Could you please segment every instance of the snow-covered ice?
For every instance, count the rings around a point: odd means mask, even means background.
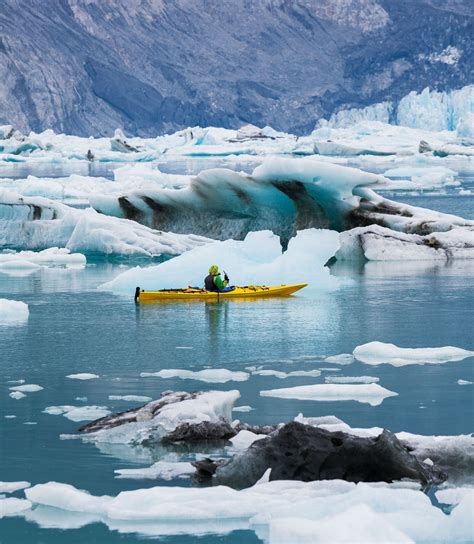
[[[385,398],[399,395],[398,394],[374,383],[368,384],[319,384],[260,391],[260,396],[266,396],[289,399],[309,400],[318,401],[343,401],[352,400],[363,403],[367,403],[373,406],[377,406],[381,404]]]
[[[355,347],[353,354],[356,359],[366,364],[373,365],[388,364],[399,367],[408,365],[439,364],[454,361],[459,361],[474,356],[474,352],[460,348],[449,346],[433,348],[402,348],[392,344],[375,341]]]
[[[15,324],[22,323],[28,320],[29,312],[28,305],[24,302],[13,300],[0,298],[0,326],[2,325]]]

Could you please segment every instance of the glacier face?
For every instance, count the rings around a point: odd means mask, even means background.
[[[269,124],[280,130],[289,130],[299,134],[313,127],[317,119],[341,108],[360,107],[383,101],[397,101],[412,90],[421,91],[427,84],[444,91],[472,83],[473,65],[473,23],[469,0],[442,2],[437,0],[401,1],[377,0],[267,0],[263,2],[246,2],[199,0],[178,0],[171,2],[156,0],[125,1],[67,0],[58,4],[49,0],[30,4],[27,10],[19,0],[5,0],[0,16],[0,123],[11,123],[21,131],[50,129],[84,135],[110,135],[117,126],[142,136],[194,125],[236,126],[248,122],[262,126]]]
[[[320,126],[329,126],[337,128],[349,127],[363,121],[376,121],[432,131],[457,130],[459,136],[472,138],[474,129],[472,125],[474,117],[474,85],[468,85],[460,89],[445,92],[430,91],[429,86],[419,93],[413,91],[406,95],[397,103],[387,101],[362,108],[343,109],[331,116],[328,122],[320,121]]]

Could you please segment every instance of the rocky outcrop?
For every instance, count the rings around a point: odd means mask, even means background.
[[[270,480],[289,480],[310,481],[332,479],[341,479],[353,482],[389,482],[405,479],[415,480],[423,484],[440,483],[446,479],[446,475],[435,466],[430,466],[420,463],[397,438],[394,434],[386,430],[376,438],[363,438],[340,432],[333,432],[292,421],[267,438],[256,441],[243,453],[226,462],[212,462],[208,460],[196,462],[196,480],[201,481],[211,481],[213,485],[224,485],[239,489],[252,486],[271,468]]]

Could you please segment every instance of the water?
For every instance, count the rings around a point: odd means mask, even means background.
[[[114,470],[138,465],[129,449],[108,447],[101,451],[91,444],[59,439],[61,433],[73,433],[80,425],[65,418],[41,413],[46,406],[69,404],[104,405],[117,412],[135,404],[108,400],[109,395],[141,394],[155,398],[166,389],[202,390],[239,388],[242,396],[238,404],[250,404],[255,411],[235,415],[250,423],[273,423],[292,420],[300,411],[307,416],[334,414],[355,427],[378,426],[424,434],[458,434],[472,432],[473,399],[471,386],[458,386],[457,379],[474,381],[473,358],[454,363],[396,368],[389,366],[369,367],[356,362],[335,372],[323,371],[321,378],[290,378],[282,380],[272,377],[252,376],[246,383],[212,384],[180,379],[139,378],[140,372],[171,368],[201,369],[205,366],[243,371],[248,364],[265,364],[266,368],[288,370],[339,367],[321,362],[286,362],[291,358],[306,355],[330,355],[351,351],[359,344],[374,340],[415,347],[453,345],[473,350],[474,301],[472,291],[473,263],[417,264],[415,271],[391,265],[366,265],[363,269],[339,268],[334,272],[350,278],[350,283],[337,292],[305,294],[290,299],[134,306],[131,297],[115,296],[96,290],[97,286],[124,269],[116,265],[96,263],[81,271],[51,270],[16,279],[0,274],[0,296],[24,300],[31,307],[28,325],[0,328],[3,393],[0,398],[2,478],[8,480],[53,481],[67,482],[96,494],[116,494],[123,490],[168,484],[162,481],[114,479]],[[286,400],[259,396],[260,390],[323,382],[326,375],[378,375],[381,385],[400,394],[375,407],[351,401],[325,402]],[[57,531],[42,529],[16,518],[3,520],[3,542],[62,541]],[[122,537],[97,524],[74,530],[76,542],[122,542]],[[18,401],[8,398],[6,381],[17,379],[42,385],[44,390]],[[90,372],[101,375],[99,380],[82,381],[66,379],[67,373]],[[235,533],[227,542],[257,542],[252,532]],[[141,466],[148,466],[153,460],[151,456],[137,460]],[[205,542],[220,542],[220,537],[207,536]],[[187,542],[182,537],[165,542]],[[128,535],[127,543],[141,537]],[[85,403],[74,398],[88,396]],[[2,419],[12,413],[16,419]],[[37,425],[23,425],[34,420]]]
[[[156,399],[163,390],[240,389],[239,405],[250,404],[255,410],[235,415],[246,422],[259,424],[289,421],[302,411],[306,417],[333,414],[355,427],[381,426],[396,432],[402,430],[423,434],[463,434],[472,432],[474,409],[472,385],[458,386],[457,379],[474,381],[474,358],[443,364],[396,368],[386,365],[374,367],[356,363],[346,366],[331,365],[320,360],[291,361],[299,356],[323,356],[351,352],[357,345],[374,340],[410,347],[451,345],[474,350],[474,298],[472,286],[474,263],[369,263],[363,266],[337,264],[331,272],[343,279],[341,289],[332,292],[302,291],[299,296],[286,299],[136,306],[130,297],[120,297],[96,289],[128,266],[95,260],[82,270],[50,269],[19,278],[0,274],[0,298],[12,298],[28,302],[31,316],[25,325],[0,327],[0,429],[1,481],[28,480],[34,484],[51,481],[65,482],[95,494],[116,494],[124,490],[163,485],[189,485],[189,481],[131,480],[114,478],[115,469],[151,465],[160,453],[115,446],[98,447],[75,440],[60,440],[60,434],[74,433],[81,424],[42,412],[48,406],[68,404],[106,406],[113,411],[121,411],[136,404],[109,400],[108,395],[146,395]],[[381,385],[399,394],[374,407],[353,401],[323,402],[289,400],[258,396],[261,390],[323,382],[326,375],[370,375],[379,377]],[[3,519],[1,523],[1,544],[41,542],[55,543],[70,542],[107,543],[141,541],[144,535],[118,533],[97,522],[69,529],[68,533],[52,528],[43,528],[19,517]],[[171,368],[200,369],[207,367],[240,370],[253,364],[284,371],[334,367],[338,372],[323,371],[320,378],[279,378],[252,376],[247,382],[216,384],[177,379],[139,378],[140,372]],[[473,217],[472,199],[422,196],[419,205],[455,212],[465,217]],[[19,379],[42,385],[45,389],[18,401],[8,397],[8,380]],[[200,540],[206,544],[221,542],[236,544],[260,542],[253,531],[236,531],[229,535],[207,535]],[[100,374],[100,379],[85,381],[66,379],[66,374],[89,372]],[[171,544],[196,542],[193,536],[170,536],[159,540]],[[16,419],[5,419],[4,415],[16,415]],[[87,396],[87,402],[75,400]]]

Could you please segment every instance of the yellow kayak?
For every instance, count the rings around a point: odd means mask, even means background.
[[[235,287],[229,290],[217,292],[213,292],[202,289],[191,288],[175,289],[165,289],[157,291],[145,291],[137,287],[135,294],[135,301],[142,303],[156,302],[166,300],[212,300],[216,301],[225,299],[248,298],[282,297],[291,295],[297,291],[307,286],[307,283],[300,284],[273,286],[255,286]]]

